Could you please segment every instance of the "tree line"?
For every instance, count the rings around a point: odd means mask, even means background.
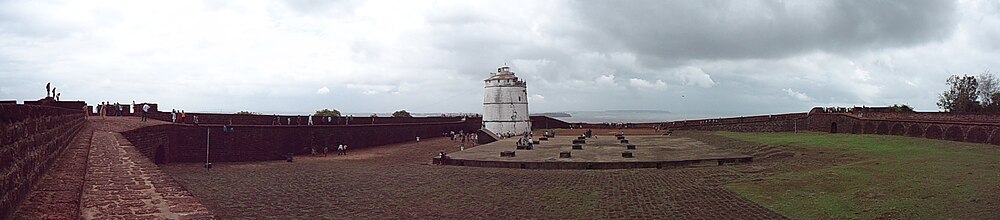
[[[947,112],[1000,112],[1000,84],[997,77],[987,69],[977,76],[964,74],[962,76],[954,75],[950,76],[945,82],[950,88],[940,94],[937,106],[941,109]]]

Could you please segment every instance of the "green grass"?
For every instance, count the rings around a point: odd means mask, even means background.
[[[969,219],[996,218],[1000,211],[1000,150],[998,146],[895,136],[810,133],[746,133],[718,132],[721,136],[772,145],[785,145],[795,147],[807,154],[821,153],[849,159],[845,164],[832,165],[817,169],[779,174],[759,181],[730,184],[728,188],[758,203],[789,217],[797,219],[859,218],[866,219],[883,217],[929,219],[945,219],[950,218]]]

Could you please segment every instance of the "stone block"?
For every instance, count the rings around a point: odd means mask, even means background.
[[[571,153],[567,151],[563,151],[565,152],[560,152],[560,153],[559,157],[562,158],[569,158],[571,157]]]
[[[623,152],[622,155],[623,158],[634,158],[634,156],[632,152]]]
[[[576,144],[586,144],[586,141],[585,140],[577,139],[578,140],[573,140],[573,142],[571,143]]]
[[[572,149],[575,150],[582,150],[582,145],[574,144],[576,145],[572,145]]]
[[[623,140],[626,138],[623,136],[616,136],[617,140]]]
[[[549,140],[548,137],[542,137],[538,139],[541,141],[548,141]]]
[[[501,152],[500,153],[500,157],[515,157],[516,153],[517,152],[511,151],[503,151]]]
[[[620,143],[624,144],[628,144],[630,142],[626,139],[622,139],[621,141],[620,139]]]
[[[630,150],[634,150],[636,149],[636,145],[630,144],[628,146],[627,144],[627,149]]]

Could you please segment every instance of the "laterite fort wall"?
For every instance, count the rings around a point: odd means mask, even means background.
[[[914,137],[1000,145],[1000,114],[982,113],[973,114],[926,112],[826,112],[819,109],[814,109],[807,113],[713,119],[678,121],[664,123],[671,129],[678,130],[702,130],[748,132],[784,132],[802,130],[836,133],[896,135]]]
[[[232,132],[224,132],[222,125],[207,125],[197,126],[185,124],[170,124],[147,127],[126,132],[122,134],[145,155],[158,164],[177,162],[204,162],[207,143],[210,147],[211,161],[221,162],[275,160],[284,159],[285,154],[290,153],[301,155],[310,153],[309,147],[316,147],[319,151],[324,146],[332,147],[342,143],[350,145],[350,149],[358,149],[403,142],[414,141],[418,136],[423,138],[440,137],[443,133],[462,130],[471,131],[479,129],[481,122],[473,119],[463,120],[459,119],[448,122],[412,123],[353,125],[277,125],[235,125]]]
[[[16,206],[23,200],[54,162],[58,155],[64,151],[85,123],[82,108],[78,110],[47,106],[8,104],[0,104],[0,219],[6,219]]]

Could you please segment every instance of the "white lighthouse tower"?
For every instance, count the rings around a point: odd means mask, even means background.
[[[491,73],[491,77],[485,80],[483,111],[483,123],[485,128],[499,135],[519,135],[530,130],[531,126],[528,114],[528,106],[526,88],[526,83],[518,79],[508,66],[505,65],[498,68],[497,73]]]

